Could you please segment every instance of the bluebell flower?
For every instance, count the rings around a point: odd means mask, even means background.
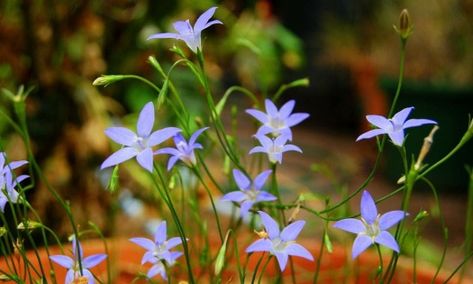
[[[420,126],[426,124],[438,124],[434,121],[429,119],[411,119],[407,120],[407,118],[410,113],[415,107],[408,107],[403,109],[397,113],[390,119],[384,117],[379,115],[367,115],[366,118],[370,123],[379,128],[370,130],[360,135],[356,140],[357,141],[364,139],[368,139],[378,135],[387,134],[390,138],[393,143],[398,146],[402,146],[404,141],[404,130],[407,128]]]
[[[168,161],[167,171],[169,171],[175,164],[179,159],[187,165],[191,166],[196,164],[196,159],[194,151],[196,149],[201,149],[203,148],[201,144],[196,142],[197,138],[209,127],[205,127],[194,132],[191,136],[188,142],[187,142],[180,132],[174,136],[174,141],[176,148],[171,148],[169,147],[160,149],[154,153],[157,154],[167,154],[171,155]]]
[[[151,35],[147,39],[173,38],[179,40],[183,40],[191,50],[195,53],[202,49],[201,36],[201,32],[205,29],[213,25],[218,24],[224,24],[218,20],[214,20],[210,21],[210,19],[214,14],[217,7],[212,7],[206,11],[199,17],[195,23],[194,27],[190,24],[189,20],[183,21],[178,21],[173,24],[174,28],[177,33],[159,33]]]
[[[302,150],[297,146],[290,144],[286,144],[289,139],[289,135],[281,135],[273,139],[270,138],[262,134],[256,134],[255,137],[260,143],[262,145],[254,147],[250,150],[249,154],[258,153],[264,153],[268,155],[268,158],[271,163],[282,163],[282,153],[289,151],[296,151],[302,153]]]
[[[240,190],[227,193],[220,199],[223,201],[232,201],[236,202],[240,204],[240,214],[242,218],[246,217],[246,216],[253,205],[259,202],[272,201],[278,199],[273,195],[261,189],[272,171],[268,170],[262,172],[252,181],[238,169],[233,169],[233,175],[234,179]]]
[[[154,123],[154,106],[151,101],[144,106],[139,115],[137,123],[137,133],[123,127],[110,127],[105,130],[105,134],[115,142],[124,146],[124,147],[114,153],[105,160],[101,165],[101,169],[114,166],[132,158],[135,157],[139,165],[150,172],[153,171],[153,147],[172,137],[176,134],[181,131],[179,128],[173,127],[169,127],[152,132],[152,130]]]
[[[275,137],[282,135],[288,136],[288,140],[292,140],[292,130],[289,128],[298,124],[310,116],[306,113],[292,113],[293,109],[294,109],[295,101],[291,100],[286,103],[278,110],[274,103],[271,100],[267,99],[265,101],[266,113],[256,109],[247,109],[246,112],[251,115],[262,123],[263,125],[258,129],[257,134],[259,136],[263,135],[270,134]]]
[[[14,178],[12,170],[22,166],[28,163],[27,161],[23,160],[17,161],[13,161],[7,164],[6,163],[6,155],[4,152],[0,152],[0,211],[4,213],[4,209],[7,202],[18,203],[19,193],[15,190],[15,186],[30,176],[26,175],[21,175]]]
[[[399,246],[397,242],[391,234],[387,230],[398,223],[408,215],[406,212],[399,210],[390,211],[382,215],[378,214],[376,205],[372,197],[368,191],[364,191],[361,198],[360,208],[361,214],[361,220],[353,218],[349,218],[338,221],[332,225],[333,227],[352,233],[357,234],[352,247],[352,258],[354,259],[369,247],[375,243],[385,246],[399,253]]]
[[[312,254],[305,248],[296,242],[295,240],[305,225],[305,221],[300,220],[292,223],[287,226],[280,232],[277,222],[264,212],[258,211],[265,229],[264,237],[252,243],[246,250],[247,253],[256,252],[268,252],[272,255],[276,256],[281,271],[284,271],[288,261],[288,256],[298,256],[310,260],[314,260]]]
[[[163,279],[167,279],[165,268],[163,261],[169,266],[172,266],[175,262],[175,260],[181,256],[183,252],[171,251],[170,250],[182,242],[179,237],[174,237],[168,240],[167,239],[167,226],[166,221],[162,221],[156,230],[154,237],[154,241],[147,238],[138,237],[136,238],[132,238],[129,240],[147,250],[143,256],[142,260],[142,264],[146,263],[150,263],[154,265],[148,271],[147,275],[150,279],[159,273]]]
[[[88,270],[99,264],[106,259],[107,255],[105,254],[95,254],[84,258],[81,246],[74,236],[72,240],[72,248],[73,258],[65,255],[53,255],[49,257],[52,261],[67,269],[68,269],[64,283],[66,284],[75,283],[74,281],[82,277],[87,278],[89,284],[94,284],[95,282],[93,274]],[[79,262],[79,258],[81,259],[82,271],[80,271]],[[77,249],[79,250],[79,254],[77,254]]]

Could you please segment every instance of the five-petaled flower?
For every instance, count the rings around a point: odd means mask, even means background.
[[[178,21],[173,24],[174,28],[178,33],[160,33],[154,34],[148,37],[148,40],[152,39],[171,38],[182,40],[186,43],[191,50],[195,53],[202,49],[201,36],[201,32],[205,29],[215,24],[224,24],[218,20],[214,20],[210,21],[210,19],[214,14],[217,7],[212,7],[203,13],[196,21],[193,28],[188,20],[184,21]]]
[[[286,144],[289,139],[289,135],[280,135],[276,138],[272,139],[262,134],[257,134],[253,136],[259,141],[261,145],[255,147],[250,150],[249,154],[258,153],[266,153],[270,162],[273,163],[282,163],[282,153],[289,151],[296,151],[302,153],[302,151],[299,147],[292,144]]]
[[[152,278],[158,274],[160,274],[163,279],[167,279],[165,267],[163,261],[165,262],[168,267],[173,265],[176,259],[182,255],[182,252],[170,251],[173,248],[182,242],[179,237],[174,237],[168,240],[167,239],[167,228],[166,221],[162,221],[156,230],[153,241],[147,238],[138,237],[129,239],[134,243],[142,247],[147,250],[143,256],[142,260],[142,264],[149,262],[154,265],[148,270],[147,277]]]
[[[277,222],[273,219],[265,212],[259,211],[260,216],[268,238],[262,238],[252,243],[246,250],[247,253],[256,252],[268,252],[272,255],[276,256],[281,271],[285,270],[289,256],[298,256],[310,260],[315,260],[308,250],[299,244],[296,243],[295,240],[301,231],[305,224],[305,221],[301,220],[296,221],[290,224],[280,231]]]
[[[384,117],[379,115],[367,115],[366,118],[369,122],[379,128],[370,130],[360,135],[356,140],[357,141],[364,139],[372,138],[372,137],[383,134],[387,134],[390,138],[393,143],[398,146],[402,146],[404,141],[404,130],[407,128],[420,126],[426,124],[438,124],[434,121],[429,119],[411,119],[407,120],[407,118],[410,113],[415,107],[408,107],[403,109],[397,113],[390,119]]]
[[[123,127],[110,127],[105,130],[105,134],[115,142],[124,146],[124,147],[114,153],[105,160],[101,165],[101,169],[116,165],[121,163],[136,156],[136,160],[142,167],[150,172],[153,171],[153,147],[172,137],[182,130],[175,127],[169,127],[152,132],[152,130],[154,123],[154,106],[151,101],[144,106],[139,115],[137,123],[137,133]]]
[[[309,114],[305,113],[292,113],[295,105],[295,101],[291,100],[286,103],[278,110],[274,103],[270,100],[266,98],[265,103],[266,113],[256,109],[247,109],[246,112],[251,115],[258,120],[263,124],[257,131],[257,135],[265,135],[269,133],[274,137],[277,137],[281,135],[286,135],[288,138],[288,140],[292,140],[292,130],[289,128],[298,124],[307,118],[308,118]]]
[[[82,248],[79,242],[73,236],[72,243],[72,248],[73,258],[65,255],[53,255],[49,257],[52,261],[67,269],[68,269],[64,283],[67,284],[74,283],[74,281],[81,278],[86,277],[88,281],[87,284],[94,284],[95,282],[93,274],[88,270],[96,266],[106,259],[107,255],[105,254],[96,254],[89,256],[85,258],[83,256]],[[79,263],[79,258],[81,261],[82,271],[81,271]]]
[[[370,246],[375,243],[385,246],[399,253],[399,246],[395,239],[387,230],[398,223],[408,215],[406,212],[399,210],[390,211],[382,215],[378,214],[375,202],[368,191],[364,191],[361,198],[360,210],[361,212],[361,220],[349,218],[338,221],[332,225],[333,227],[352,233],[357,234],[352,247],[352,258],[355,258]]]
[[[190,137],[187,143],[181,133],[176,134],[174,137],[174,141],[176,148],[172,148],[168,147],[160,149],[154,153],[157,154],[167,154],[171,155],[168,161],[167,170],[169,171],[175,164],[179,160],[183,161],[186,165],[191,166],[196,164],[196,159],[194,149],[203,149],[202,145],[196,142],[198,137],[201,133],[209,128],[207,127],[195,131]]]
[[[17,203],[19,197],[19,193],[14,189],[17,184],[29,177],[28,175],[21,175],[14,178],[13,170],[29,162],[23,160],[17,161],[13,161],[7,164],[6,163],[6,155],[4,152],[0,152],[0,211],[4,213],[4,209],[7,202]]]
[[[262,172],[252,181],[244,174],[238,169],[233,169],[233,176],[236,183],[240,189],[240,191],[236,191],[230,192],[224,195],[221,199],[223,201],[232,201],[236,202],[240,204],[240,213],[241,217],[245,217],[248,214],[249,210],[255,203],[267,201],[272,201],[277,199],[275,196],[265,191],[262,191],[261,189],[272,171],[268,170]]]

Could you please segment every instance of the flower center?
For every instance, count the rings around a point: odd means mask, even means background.
[[[286,242],[282,241],[279,237],[276,238],[271,240],[272,242],[272,248],[274,252],[277,252],[284,251],[286,248],[290,243],[291,242]]]
[[[286,125],[285,121],[278,116],[274,116],[276,117],[270,117],[269,122],[269,126],[276,130],[281,129],[286,127]]]
[[[380,233],[381,231],[379,227],[379,220],[380,216],[379,213],[375,221],[371,224],[370,224],[365,220],[362,217],[361,219],[363,223],[365,226],[365,234],[373,239],[377,237]]]
[[[155,249],[153,253],[153,256],[157,258],[158,260],[163,259],[163,255],[167,252],[166,245],[166,243],[162,243],[164,244],[156,245]]]
[[[137,137],[135,141],[135,145],[134,145],[137,150],[142,151],[147,148],[148,148],[147,141],[149,139],[141,137]]]
[[[248,200],[252,201],[256,201],[256,199],[259,193],[260,192],[253,187],[249,188],[251,189],[245,191],[246,197],[247,195]]]

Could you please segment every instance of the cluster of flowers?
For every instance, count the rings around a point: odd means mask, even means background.
[[[7,164],[7,157],[4,152],[0,152],[0,209],[3,213],[7,202],[17,203],[20,195],[15,189],[18,184],[29,177],[28,175],[15,176],[13,170],[22,166],[28,163],[27,161],[23,160],[17,161],[13,161]]]

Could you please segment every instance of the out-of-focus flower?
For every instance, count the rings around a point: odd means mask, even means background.
[[[116,165],[121,163],[136,156],[136,160],[142,167],[150,172],[153,171],[153,147],[172,137],[182,130],[175,127],[168,127],[157,131],[151,132],[154,124],[154,106],[151,101],[144,106],[139,115],[137,123],[137,133],[123,127],[110,127],[105,130],[105,134],[115,142],[124,146],[124,147],[114,153],[110,156],[102,163],[101,168],[102,169]]]
[[[387,230],[398,223],[408,215],[406,212],[399,210],[390,211],[382,215],[378,214],[376,205],[372,197],[368,191],[364,191],[362,195],[360,207],[361,215],[361,220],[349,218],[338,221],[332,225],[334,227],[357,235],[352,248],[352,258],[355,258],[370,246],[375,243],[385,246],[399,253],[399,246],[394,238]]]
[[[356,140],[357,141],[364,139],[372,138],[372,137],[383,134],[387,134],[390,138],[393,143],[398,146],[402,146],[404,141],[404,130],[407,128],[420,126],[426,124],[437,124],[435,121],[427,119],[411,119],[407,120],[407,118],[410,113],[415,107],[408,107],[403,109],[397,113],[390,119],[384,117],[379,115],[367,115],[366,118],[369,122],[378,128],[366,132],[360,135]]]
[[[243,219],[247,215],[249,210],[255,203],[267,201],[272,201],[277,199],[275,196],[265,191],[262,191],[261,189],[272,171],[271,170],[267,170],[261,173],[252,181],[238,169],[234,169],[233,172],[234,179],[238,186],[240,190],[227,193],[220,199],[223,201],[232,201],[236,202],[240,204],[240,214]]]
[[[194,149],[201,149],[203,148],[201,144],[196,142],[198,137],[201,133],[209,128],[207,127],[195,131],[191,136],[187,143],[181,133],[179,133],[174,136],[174,140],[176,148],[171,148],[169,147],[160,149],[154,153],[157,154],[167,154],[171,155],[168,162],[167,170],[169,171],[175,164],[179,159],[189,166],[196,165],[196,159]]]
[[[79,242],[74,237],[72,241],[73,246],[72,247],[73,258],[65,255],[53,255],[49,257],[52,261],[67,269],[68,269],[65,280],[65,284],[75,283],[74,281],[78,279],[86,277],[88,281],[87,283],[91,284],[95,283],[94,277],[89,269],[94,267],[99,264],[106,259],[107,255],[105,254],[96,254],[83,258],[82,248]],[[79,258],[81,259],[82,271],[80,269],[79,262]],[[77,254],[77,250],[79,250],[79,254]]]
[[[277,137],[281,135],[286,135],[288,138],[288,140],[292,140],[292,133],[290,127],[294,126],[298,124],[310,116],[306,113],[292,113],[293,109],[294,109],[295,101],[291,100],[286,103],[278,110],[274,103],[271,100],[267,99],[265,101],[266,113],[256,109],[247,109],[246,112],[251,115],[258,120],[263,124],[257,131],[257,135],[264,135],[270,133],[273,137]]]
[[[270,138],[262,134],[256,134],[255,138],[260,142],[261,146],[256,146],[250,150],[249,154],[258,153],[266,153],[270,162],[273,163],[282,163],[282,153],[289,151],[296,151],[302,153],[302,150],[297,146],[290,144],[286,144],[289,139],[289,135],[281,135],[273,139]]]
[[[214,20],[210,21],[210,19],[214,14],[217,7],[212,7],[199,16],[193,27],[188,20],[184,21],[178,21],[173,24],[173,26],[177,33],[159,33],[151,35],[147,39],[173,38],[179,40],[183,40],[191,50],[195,53],[202,49],[201,36],[201,32],[205,29],[215,24],[224,24],[218,20]]]
[[[299,244],[296,243],[295,240],[305,225],[305,221],[300,220],[292,223],[287,226],[280,232],[277,222],[273,219],[265,212],[259,211],[260,216],[266,232],[266,233],[262,235],[268,236],[252,243],[246,250],[247,253],[256,252],[268,252],[272,255],[276,256],[281,272],[285,269],[289,256],[298,256],[310,260],[314,260],[312,254],[305,248]]]
[[[7,202],[18,203],[19,193],[15,190],[15,186],[30,176],[26,175],[21,175],[14,178],[12,170],[22,166],[28,163],[27,161],[23,160],[17,161],[13,161],[7,164],[6,163],[6,155],[4,152],[0,152],[0,211],[4,212],[4,209]]]
[[[163,279],[167,279],[165,267],[163,261],[165,261],[168,266],[172,266],[175,262],[175,260],[181,256],[183,252],[172,252],[169,250],[182,243],[180,237],[174,237],[168,240],[167,239],[167,228],[166,221],[162,221],[156,230],[154,237],[154,241],[147,238],[138,237],[136,238],[131,238],[130,241],[142,247],[147,250],[143,256],[142,260],[142,264],[149,262],[153,264],[147,273],[147,277],[151,278],[159,274],[160,274]]]

